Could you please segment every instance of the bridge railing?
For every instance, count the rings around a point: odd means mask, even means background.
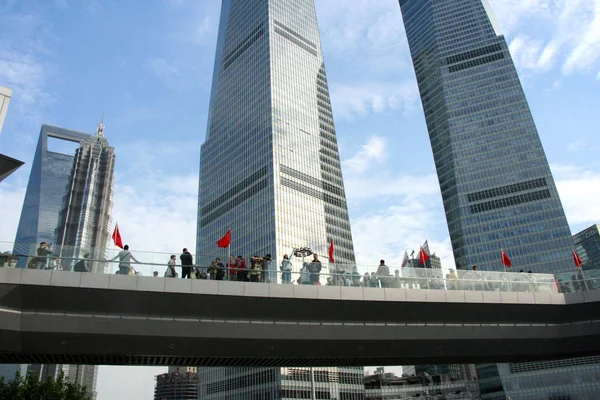
[[[192,271],[197,279],[306,285],[326,285],[391,289],[396,288],[417,289],[516,292],[569,292],[600,289],[600,277],[585,275],[581,272],[573,271],[559,275],[530,273],[482,271],[444,271],[440,269],[387,267],[359,265],[329,264],[325,259],[321,265],[312,264],[310,256],[305,259],[291,258],[291,270],[282,271],[281,260],[273,260],[270,264],[258,263],[256,269],[252,269],[252,260],[246,260],[246,270],[220,259],[226,268],[215,268],[210,265],[217,257],[213,255],[195,255]],[[180,264],[179,254],[130,250],[134,258],[127,262],[120,261],[118,255],[121,249],[108,249],[98,250],[71,246],[51,246],[51,253],[40,249],[40,244],[16,244],[9,242],[0,242],[0,267],[13,267],[60,271],[73,271],[78,263],[88,255],[84,267],[91,273],[119,274],[166,277],[168,270],[167,262],[175,254],[174,269],[179,279],[185,271]]]

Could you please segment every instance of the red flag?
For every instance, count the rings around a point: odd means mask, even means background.
[[[579,268],[583,263],[583,262],[577,252],[573,249],[573,257],[575,265]]]
[[[219,240],[218,240],[217,244],[219,248],[226,248],[230,246],[231,240],[231,233],[230,228],[225,235]]]
[[[118,226],[118,222],[115,226],[114,233],[113,231],[112,238],[113,239],[115,246],[116,246],[122,249],[123,249],[123,244],[120,232]]]
[[[421,265],[425,265],[426,263],[430,258],[428,254],[425,251],[423,247],[421,247],[419,256],[420,258],[420,263]]]
[[[502,250],[501,253],[501,260],[504,266],[509,267],[511,267],[512,263],[510,259],[504,250]]]
[[[334,257],[334,243],[333,238],[330,243],[328,255],[329,255],[329,261],[330,263],[334,263],[335,262]]]

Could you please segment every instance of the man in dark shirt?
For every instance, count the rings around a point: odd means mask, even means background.
[[[216,274],[216,280],[223,280],[225,276],[225,267],[223,263],[221,262],[220,258],[217,258],[215,259],[217,271]]]
[[[183,252],[180,256],[180,259],[182,267],[182,277],[183,279],[187,278],[191,278],[191,273],[193,265],[193,257],[186,247],[185,249],[184,247]]]
[[[322,266],[320,261],[318,258],[318,254],[314,253],[316,254],[313,254],[313,259],[309,265],[308,266],[308,270],[310,274],[310,283],[314,285],[317,285],[321,283],[319,283],[320,277],[320,273]]]

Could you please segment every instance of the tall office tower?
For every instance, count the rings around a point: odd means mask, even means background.
[[[314,0],[223,0],[221,14],[206,139],[201,149],[197,242],[197,254],[214,255],[217,250],[216,241],[230,229],[232,233],[231,252],[245,256],[271,254],[277,260],[296,247],[310,246],[318,254],[326,254],[329,242],[335,241],[335,263],[353,264],[355,260],[341,168],[315,9]],[[276,278],[274,269],[269,275],[271,281]]]
[[[572,267],[571,250],[573,242],[562,205],[523,90],[504,37],[498,33],[487,0],[399,0],[426,119],[457,268],[464,269],[476,265],[485,270],[504,270],[500,256],[502,248],[508,253],[515,267],[540,272],[552,272]]]
[[[363,382],[364,371],[363,367],[355,367],[325,368],[321,367],[311,368],[247,368],[243,367],[227,368],[213,368],[201,367],[199,371],[199,385],[198,398],[204,400],[227,400],[269,399],[273,400],[292,399],[328,399],[351,400],[365,400],[365,390]]]
[[[7,156],[0,153],[0,183],[13,172],[21,166],[23,162]],[[0,134],[2,131],[3,125],[5,120],[8,108],[12,95],[12,90],[6,87],[0,86]]]
[[[56,231],[60,223],[61,213],[63,209],[65,196],[69,186],[75,157],[73,153],[65,154],[65,149],[69,143],[78,143],[90,139],[92,135],[43,124],[41,130],[34,158],[17,231],[15,242],[14,254],[33,254],[36,245],[43,241],[54,244],[56,239]],[[27,261],[26,257],[20,257],[17,266],[22,268],[26,266]]]
[[[55,241],[55,245],[64,259],[72,258],[80,258],[87,254],[93,259],[104,259],[109,245],[113,203],[115,154],[104,135],[104,126],[101,122],[97,129],[96,135],[80,142],[79,147],[76,151],[71,173],[70,182],[65,194]],[[91,262],[91,272],[105,273],[106,263],[101,263]],[[64,260],[62,264],[65,269],[71,269],[73,263]]]
[[[104,127],[102,122],[94,135],[46,125],[42,126],[17,232],[14,254],[34,254],[37,245],[43,241],[53,244],[52,251],[65,269],[70,269],[73,261],[68,258],[78,258],[87,253],[94,257],[104,258],[110,236],[110,222],[112,211],[112,198],[114,182],[114,150],[108,143],[104,135]],[[30,370],[39,374],[43,377],[56,377],[62,371],[69,380],[86,386],[92,400],[96,395],[97,366],[89,365],[31,365]],[[66,142],[76,144],[77,148],[71,153],[63,146]],[[93,272],[104,272],[104,264],[93,264]],[[18,267],[26,267],[27,257],[20,257]],[[54,145],[49,145],[49,141],[55,141]]]

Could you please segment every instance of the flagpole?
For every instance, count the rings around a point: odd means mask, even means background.
[[[231,252],[231,233],[230,236],[230,240],[227,249],[227,259],[226,263],[228,271],[228,275],[230,278],[230,273],[229,268],[230,264]],[[228,232],[230,233],[230,228],[228,228]]]
[[[502,247],[501,250],[501,262],[504,268],[506,276],[507,282],[507,288],[509,292],[511,290],[511,286],[510,279],[508,273],[508,268],[504,263],[504,251]]]

